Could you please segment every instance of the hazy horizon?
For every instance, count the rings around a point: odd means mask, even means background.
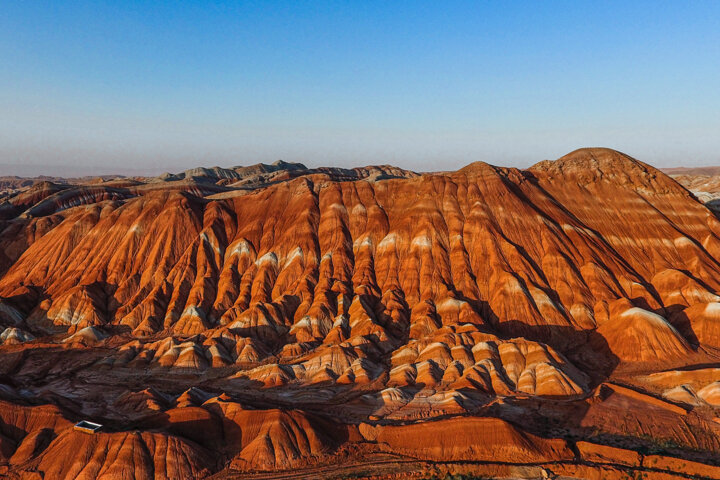
[[[136,168],[129,168],[120,166],[71,164],[63,165],[40,165],[0,164],[0,177],[7,176],[25,177],[29,178],[46,176],[51,177],[72,178],[116,175],[130,177],[155,177],[167,172],[172,173],[180,173],[185,170],[197,167],[209,168],[214,167],[230,168],[238,166],[248,166],[260,163],[273,163],[273,161],[224,164],[198,164],[180,168],[162,168],[158,167]],[[440,167],[433,169],[419,169],[393,164],[389,165],[398,166],[420,173],[427,172],[449,170],[456,170],[476,161],[484,161],[496,166],[507,167],[527,168],[543,160],[553,160],[557,158],[542,158],[516,164],[509,164],[505,162],[489,159],[482,159],[472,160],[455,167],[445,168],[439,163]],[[320,167],[343,167],[348,168],[387,164],[387,162],[363,163],[351,165],[327,164],[300,162],[309,168]],[[720,160],[717,164],[697,165],[676,164],[664,165],[658,165],[646,161],[644,162],[661,169],[686,168],[720,167]]]
[[[26,1],[6,5],[0,20],[0,59],[7,68],[0,70],[0,176],[18,171],[54,175],[48,171],[106,173],[179,171],[198,166],[228,166],[282,160],[316,166],[391,164],[416,171],[449,170],[480,160],[498,165],[525,167],[544,159],[554,159],[580,147],[601,146],[613,148],[658,167],[720,165],[720,3],[601,2],[505,3],[446,2],[346,3],[266,2],[56,2]]]

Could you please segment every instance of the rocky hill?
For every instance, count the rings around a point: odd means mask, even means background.
[[[582,149],[524,170],[474,163],[456,172],[418,174],[390,166],[312,169],[289,163],[228,168],[200,168],[153,178],[14,182],[0,209],[0,473],[21,478],[272,478],[405,477],[454,473],[499,477],[650,478],[719,478],[720,419],[720,221],[697,197],[663,172],[612,149]],[[83,418],[104,425],[95,435],[72,429]]]

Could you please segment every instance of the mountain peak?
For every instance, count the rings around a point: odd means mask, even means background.
[[[613,182],[642,191],[650,190],[656,193],[676,193],[687,194],[686,190],[671,178],[659,170],[626,154],[613,149],[600,147],[577,149],[553,161],[547,160],[539,162],[528,169],[531,172],[549,178],[563,177],[567,181],[571,180],[581,185],[588,185],[597,182]]]

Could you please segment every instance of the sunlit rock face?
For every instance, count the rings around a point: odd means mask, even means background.
[[[154,178],[7,182],[0,206],[0,397],[7,407],[0,430],[0,469],[9,475],[41,474],[48,478],[110,478],[134,474],[136,478],[226,478],[257,471],[305,469],[311,476],[324,461],[376,475],[395,474],[376,465],[366,468],[359,459],[390,454],[422,465],[479,460],[501,469],[473,472],[499,476],[504,465],[562,465],[568,475],[620,475],[646,467],[622,461],[660,443],[676,450],[657,450],[654,471],[680,471],[664,454],[704,464],[703,453],[720,447],[715,409],[720,407],[720,221],[692,193],[655,168],[610,149],[583,149],[524,170],[474,163],[456,172],[418,174],[389,166],[311,169],[288,163],[229,168],[200,168]],[[105,425],[94,436],[73,430],[72,423],[85,418]]]

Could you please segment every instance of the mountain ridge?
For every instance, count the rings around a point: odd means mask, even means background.
[[[614,150],[591,147],[522,170],[475,162],[455,172],[415,173],[389,166],[307,169],[288,164],[242,169],[196,169],[157,179],[123,179],[81,185],[41,183],[12,194],[0,208],[0,330],[3,384],[0,395],[23,418],[34,417],[38,402],[57,405],[55,437],[20,462],[5,461],[8,471],[23,472],[32,461],[66,479],[82,470],[63,464],[62,455],[75,441],[89,455],[127,443],[138,453],[167,444],[173,462],[152,467],[188,476],[311,467],[324,460],[353,463],[361,453],[405,455],[413,448],[427,462],[470,461],[487,449],[518,463],[561,463],[568,472],[579,467],[572,452],[578,439],[634,452],[649,448],[647,442],[668,440],[679,446],[663,453],[703,462],[720,443],[713,392],[720,347],[713,334],[720,329],[720,220],[689,191],[661,171]],[[68,419],[86,416],[107,425],[110,431],[92,442],[70,436]],[[676,407],[680,382],[656,380],[662,371],[684,380],[692,369],[708,370]],[[463,421],[469,422],[466,448],[451,448],[442,428],[455,432]],[[30,436],[17,434],[0,441],[11,458]],[[150,459],[137,457],[114,468],[151,472]],[[108,460],[99,456],[91,475],[110,470]],[[25,432],[40,432],[9,418],[5,422]],[[620,404],[637,419],[626,422]]]

